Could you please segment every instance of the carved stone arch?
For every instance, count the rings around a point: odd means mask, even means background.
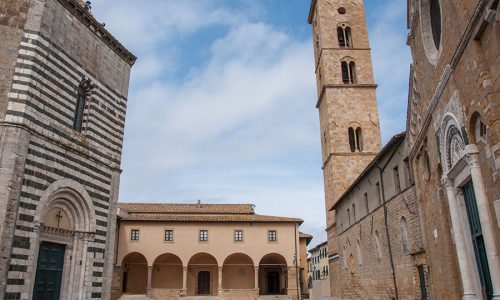
[[[444,174],[448,173],[463,155],[465,154],[464,151],[466,143],[459,124],[458,119],[454,115],[450,113],[446,113],[443,117],[440,128],[440,140],[441,158]]]
[[[34,220],[36,225],[43,222],[43,218],[51,208],[55,206],[60,207],[64,206],[67,210],[71,212],[74,223],[74,230],[82,232],[96,232],[96,224],[95,209],[90,196],[83,186],[74,180],[68,179],[63,179],[53,183],[45,190],[40,199],[36,212]]]
[[[350,61],[356,62],[356,61],[353,57],[349,56],[344,56],[341,60],[341,62],[352,62]]]
[[[472,104],[468,109],[466,125],[466,131],[468,135],[471,144],[477,144],[480,140],[484,142],[487,142],[481,138],[477,136],[477,122],[480,121],[486,126],[487,123],[486,118],[482,111],[483,111],[480,106],[476,104]]]

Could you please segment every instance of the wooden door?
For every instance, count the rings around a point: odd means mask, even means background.
[[[482,232],[478,210],[472,181],[470,181],[462,188],[471,232],[472,241],[474,249],[476,261],[480,277],[481,287],[483,299],[491,299],[493,293],[491,280],[484,242]]]
[[[65,246],[60,244],[44,242],[40,244],[35,281],[33,300],[59,300],[60,296],[61,282],[63,269]]]
[[[198,289],[197,294],[200,295],[210,295],[210,272],[208,271],[200,271],[198,274]]]

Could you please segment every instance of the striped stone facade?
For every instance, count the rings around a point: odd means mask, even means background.
[[[65,245],[61,299],[104,299],[108,297],[112,265],[121,156],[130,68],[136,58],[122,46],[86,11],[73,0],[41,0],[37,1],[7,1],[22,9],[10,11],[7,24],[0,22],[0,33],[7,37],[7,43],[0,48],[0,60],[5,76],[2,83],[9,82],[9,86],[0,88],[0,249],[0,299],[31,299],[33,295],[39,246],[44,241]],[[81,132],[73,130],[79,85],[85,89],[85,103]],[[48,224],[47,218],[54,208],[68,219],[66,228]]]

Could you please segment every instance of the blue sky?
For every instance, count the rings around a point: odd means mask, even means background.
[[[306,220],[300,229],[315,236],[314,245],[326,239],[323,181],[321,163],[318,113],[315,107],[316,95],[311,29],[307,21],[310,0],[175,0],[117,1],[93,0],[93,13],[99,21],[139,58],[132,70],[128,104],[120,192],[120,200],[124,202],[194,202],[199,199],[206,203],[254,203],[259,214],[300,217]],[[369,0],[366,6],[375,75],[379,87],[377,91],[384,144],[394,134],[404,129],[405,124],[410,54],[406,42],[406,6],[399,0]]]

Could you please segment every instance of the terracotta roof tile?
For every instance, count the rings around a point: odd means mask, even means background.
[[[297,218],[281,217],[273,216],[268,216],[253,214],[173,214],[169,213],[165,214],[161,213],[130,213],[126,215],[122,215],[121,220],[124,221],[156,221],[161,222],[165,221],[172,222],[260,222],[283,223],[302,223],[304,220]]]
[[[167,203],[169,204],[161,203],[118,203],[118,208],[130,214],[140,213],[143,214],[248,214],[250,215],[255,213],[253,204],[183,204]]]

